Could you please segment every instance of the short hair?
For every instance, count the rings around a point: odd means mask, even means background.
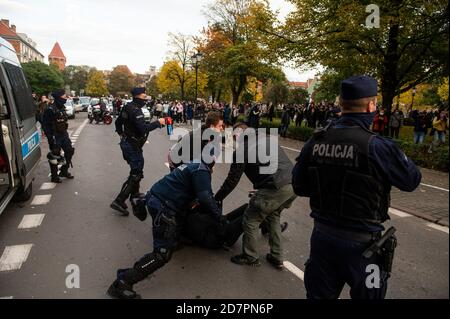
[[[208,128],[212,126],[216,126],[219,122],[224,120],[222,112],[218,111],[210,111],[207,116],[205,122],[205,126]]]
[[[341,98],[343,97],[339,97],[339,103],[343,110],[344,111],[353,111],[351,112],[360,111],[365,111],[369,103],[372,102],[376,103],[376,101],[377,97],[375,96],[373,97],[368,97],[352,100],[345,100]]]
[[[235,130],[239,128],[243,130],[244,132],[248,127],[248,125],[246,123],[242,122],[238,123],[237,123],[233,126],[233,130]]]

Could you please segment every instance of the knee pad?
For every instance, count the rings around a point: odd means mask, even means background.
[[[135,264],[133,268],[140,273],[145,277],[149,276],[151,274],[166,264],[170,260],[171,256],[170,250],[164,251],[164,249],[160,248],[151,253],[146,255],[137,262]],[[163,252],[160,251],[163,250]]]

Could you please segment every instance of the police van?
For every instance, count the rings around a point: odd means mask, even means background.
[[[32,182],[41,157],[40,136],[36,126],[35,109],[31,94],[31,90],[20,64],[15,51],[10,43],[0,37],[0,119],[2,131],[0,135],[0,215],[11,200],[24,201],[30,199],[32,194]]]

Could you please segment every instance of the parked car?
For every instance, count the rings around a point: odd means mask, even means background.
[[[79,99],[80,98],[74,98],[73,100],[73,104],[74,112],[77,113],[82,111],[82,105]]]
[[[83,112],[87,112],[88,111],[88,107],[90,104],[91,98],[87,96],[82,96],[84,97],[80,97],[79,100],[82,106],[82,110]]]
[[[41,159],[40,135],[36,125],[35,107],[31,95],[31,89],[12,45],[0,36],[0,122],[2,130],[0,137],[0,215],[12,200],[23,201],[29,200],[32,195],[32,182],[36,174],[36,170]]]
[[[75,118],[75,114],[74,103],[72,99],[68,99],[65,104],[65,106],[66,112],[70,120]]]

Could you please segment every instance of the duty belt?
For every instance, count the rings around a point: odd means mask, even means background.
[[[317,230],[324,233],[329,234],[342,239],[354,241],[363,243],[367,243],[372,242],[378,240],[381,236],[381,232],[363,232],[348,230],[327,225],[316,221],[314,225]]]

